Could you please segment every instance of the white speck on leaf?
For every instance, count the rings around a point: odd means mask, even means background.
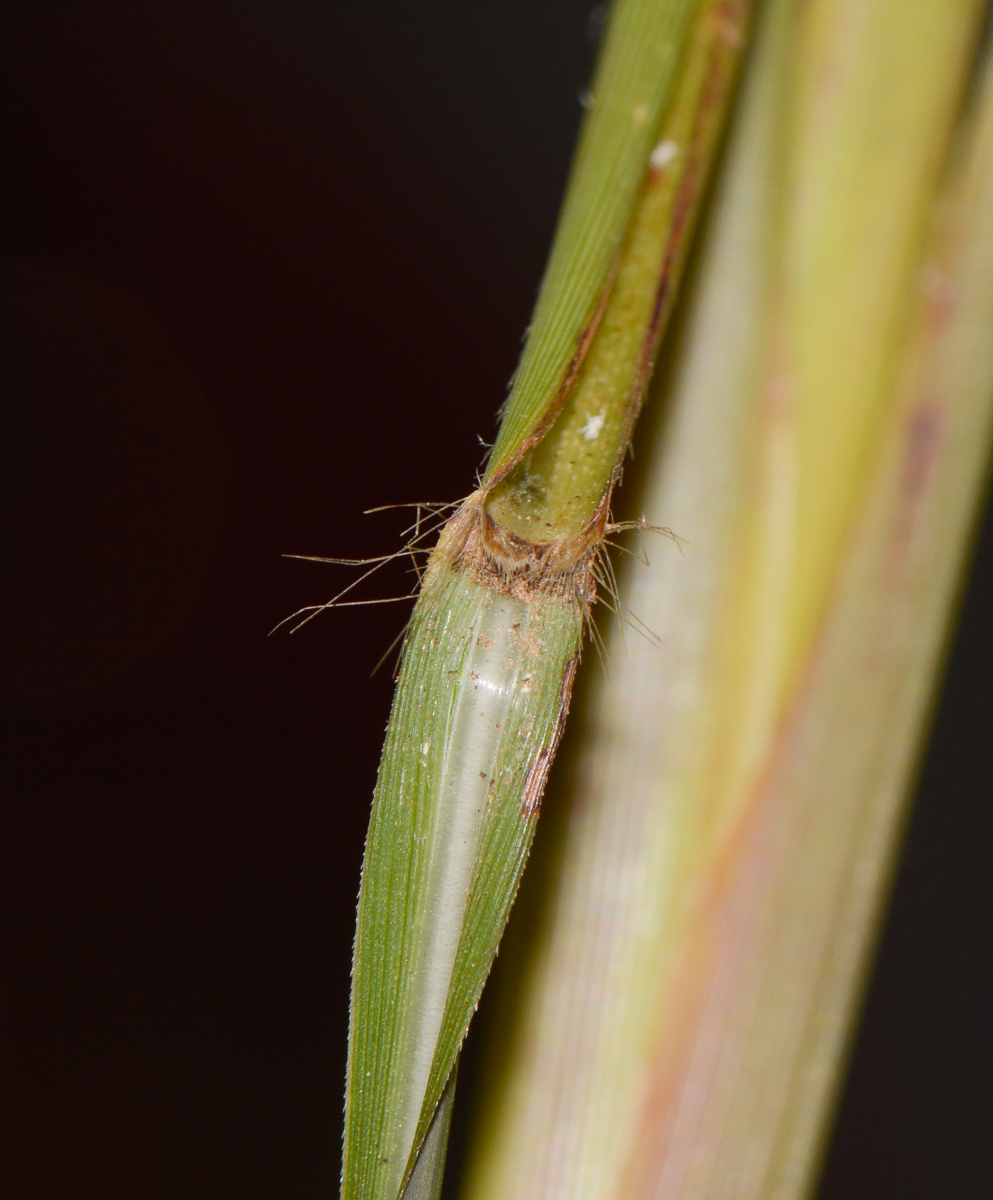
[[[602,430],[605,422],[605,410],[601,409],[597,414],[588,414],[584,425],[581,432],[585,440],[591,441],[596,439]]]
[[[677,157],[679,150],[678,144],[669,138],[658,143],[650,155],[650,164],[653,169],[662,169]]]

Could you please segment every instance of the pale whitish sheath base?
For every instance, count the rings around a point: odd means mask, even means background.
[[[603,519],[573,544],[533,545],[503,531],[485,514],[483,494],[472,496],[444,532],[432,560],[409,632],[376,791],[366,851],[355,948],[342,1195],[348,1200],[394,1200],[406,1186],[406,1195],[431,1195],[437,1166],[431,1117],[445,1095],[437,1126],[446,1122],[452,1069],[495,953],[528,851],[545,780],[564,722],[586,612],[593,598],[591,557],[602,535]]]
[[[465,635],[467,645],[457,683],[445,740],[428,865],[429,882],[424,899],[425,910],[437,916],[424,932],[419,973],[410,998],[416,1015],[408,1031],[412,1064],[405,1127],[408,1144],[413,1139],[442,1021],[476,858],[483,815],[494,788],[493,772],[503,732],[519,699],[520,687],[530,688],[530,678],[520,678],[525,655],[521,653],[519,631],[527,627],[529,615],[524,601],[481,587],[475,620]]]

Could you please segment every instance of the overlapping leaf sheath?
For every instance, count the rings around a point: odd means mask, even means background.
[[[345,1176],[354,1196],[397,1196],[413,1163],[411,1153],[424,1137],[451,1072],[513,900],[538,813],[542,788],[567,709],[584,616],[577,590],[567,587],[534,590],[517,581],[488,578],[479,563],[479,509],[448,533],[433,560],[409,634],[386,745],[364,865],[355,969]],[[577,569],[590,573],[588,558]]]

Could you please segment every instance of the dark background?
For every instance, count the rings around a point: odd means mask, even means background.
[[[467,491],[514,365],[554,222],[592,57],[587,4],[566,1],[123,1],[16,5],[2,37],[0,296],[2,416],[2,948],[0,1193],[6,1198],[326,1197],[336,1193],[350,944],[362,842],[391,687],[390,671],[369,672],[402,626],[404,609],[392,605],[326,614],[295,636],[265,634],[296,607],[329,597],[342,569],[281,559],[283,552],[357,556],[395,548],[401,515],[361,516],[372,504],[454,498]],[[989,948],[993,677],[993,528],[986,527],[820,1198],[986,1196],[991,1170]],[[407,588],[401,571],[374,592]]]

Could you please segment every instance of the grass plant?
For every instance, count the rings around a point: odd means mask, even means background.
[[[763,0],[700,0],[616,0],[529,339],[480,485],[442,527],[408,631],[367,841],[355,947],[342,1186],[343,1200],[428,1200],[439,1195],[460,1048],[511,911],[564,721],[611,524],[610,504],[675,296],[752,27],[757,33],[678,338],[670,341],[658,399],[668,414],[647,474],[646,511],[685,539],[686,547],[632,570],[625,601],[661,643],[626,656],[617,628],[578,743],[579,770],[549,845],[502,1008],[465,1194],[475,1200],[610,1200],[633,1197],[796,1197],[808,1186],[891,857],[985,462],[993,387],[993,251],[985,217],[993,200],[993,105],[988,87],[962,111],[984,6],[974,0]]]

